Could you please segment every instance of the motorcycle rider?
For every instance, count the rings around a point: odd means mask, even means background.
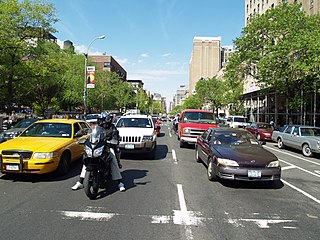
[[[106,139],[107,141],[111,141],[114,143],[108,143],[110,147],[110,151],[112,156],[111,168],[112,180],[116,180],[118,181],[118,185],[120,192],[125,191],[125,187],[122,181],[122,177],[121,175],[120,168],[122,168],[122,166],[120,162],[120,149],[118,145],[120,140],[119,132],[115,126],[112,122],[113,120],[113,116],[108,113],[106,114],[103,113],[101,118],[99,119],[98,120],[98,125],[104,128],[106,132]],[[83,183],[86,171],[86,167],[87,166],[83,165],[80,175],[79,181],[77,181],[75,185],[72,188],[72,190],[77,190],[83,188]]]
[[[178,129],[178,123],[180,120],[180,114],[179,113],[174,117],[173,122],[173,129],[176,133]]]

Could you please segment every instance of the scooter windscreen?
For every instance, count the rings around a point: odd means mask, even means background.
[[[105,132],[104,128],[100,127],[101,126],[96,126],[92,131],[92,132],[89,137],[89,139],[88,139],[90,143],[95,145],[102,141],[104,141],[106,136],[106,132]]]

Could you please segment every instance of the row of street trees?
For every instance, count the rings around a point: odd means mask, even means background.
[[[0,100],[0,110],[10,113],[17,107],[23,106],[32,108],[38,116],[44,116],[48,108],[56,112],[61,111],[70,111],[76,109],[80,111],[83,107],[83,87],[84,55],[74,53],[71,49],[63,50],[53,41],[49,41],[56,30],[53,26],[58,20],[55,15],[56,11],[54,4],[39,0],[0,0],[0,87],[1,91]],[[104,109],[116,109],[120,110],[137,107],[143,112],[150,112],[158,103],[151,100],[144,90],[140,89],[136,92],[128,82],[124,81],[116,74],[112,72],[96,70],[96,88],[88,90],[87,103],[88,110],[100,111]],[[164,110],[159,108],[159,112]]]
[[[200,80],[196,86],[196,94],[188,98],[182,107],[178,107],[174,112],[178,112],[183,108],[200,108],[209,102],[213,105],[213,109],[219,109],[219,107],[227,107],[232,104],[231,114],[244,114],[245,112],[243,101],[243,87],[247,76],[252,76],[261,86],[265,86],[265,89],[273,89],[280,94],[284,94],[287,100],[286,107],[294,111],[298,111],[305,102],[308,96],[320,95],[320,20],[319,14],[309,16],[301,9],[301,5],[297,4],[285,4],[285,3],[269,10],[264,15],[256,15],[251,18],[248,25],[243,30],[241,36],[234,41],[236,50],[229,60],[222,79],[213,78]]]

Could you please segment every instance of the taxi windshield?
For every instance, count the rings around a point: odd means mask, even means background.
[[[36,123],[32,125],[23,132],[20,136],[29,137],[49,137],[66,138],[70,138],[72,135],[72,126],[71,124],[61,123],[39,122],[41,123]]]

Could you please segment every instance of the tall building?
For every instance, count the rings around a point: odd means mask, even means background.
[[[221,67],[221,37],[194,37],[193,42],[193,48],[191,57],[189,65],[189,94],[193,93],[195,89],[196,83],[201,79],[211,78],[217,74]]]
[[[181,85],[177,88],[176,93],[174,97],[174,101],[173,99],[175,106],[178,106],[182,104],[183,100],[185,100],[187,92],[188,92],[188,87],[185,85]]]
[[[261,14],[265,13],[268,9],[273,8],[283,2],[286,3],[294,3],[294,2],[302,4],[302,8],[308,15],[315,14],[320,12],[320,0],[245,0],[245,25],[247,26],[248,21],[250,17],[256,14]]]
[[[125,82],[127,79],[127,73],[123,68],[112,56],[102,55],[92,55],[88,56],[89,60],[95,64],[96,68],[101,70],[105,70],[117,73],[121,79],[122,78]]]

